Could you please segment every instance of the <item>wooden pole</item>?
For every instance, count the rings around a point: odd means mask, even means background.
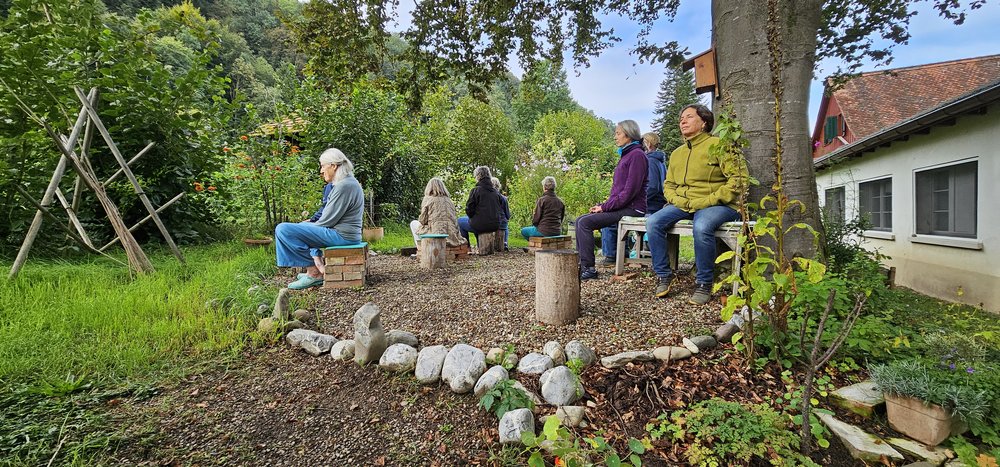
[[[64,196],[61,190],[57,189],[55,194],[66,212],[69,218],[71,225],[76,229],[80,236],[88,245],[93,246],[92,242],[78,218],[75,211]]]
[[[420,266],[424,269],[430,270],[447,267],[447,235],[442,237],[430,236],[421,236],[421,245],[419,254],[420,260]]]
[[[93,138],[93,124],[88,120],[86,124],[83,141],[80,150],[80,158],[89,165],[89,159],[90,149]],[[72,197],[71,209],[76,213],[79,209],[79,205],[82,198],[83,182],[78,174],[74,181]],[[95,96],[91,100],[96,106],[99,96],[99,92],[97,88],[93,88],[91,93]]]
[[[157,209],[157,213],[161,212],[167,208],[182,197],[185,194],[182,192],[170,200],[169,200]],[[149,221],[153,217],[148,215],[147,216],[129,228],[129,232],[132,232],[142,225]],[[117,237],[112,240],[100,248],[99,247],[99,251],[104,251],[111,246],[119,242],[121,240]]]
[[[93,106],[79,87],[74,87],[77,96],[85,108],[97,130],[101,134],[126,176],[132,184],[135,191],[154,222],[160,231],[171,250],[181,263],[185,262],[183,255],[173,240],[169,232],[158,216],[155,209],[143,190],[141,186],[129,168],[124,158],[117,147]]]
[[[48,216],[75,241],[82,245],[85,249],[102,255],[124,266],[128,266],[116,258],[96,249],[90,244],[78,236],[67,227],[62,225],[54,215],[44,206],[32,197],[19,185],[14,185],[15,187],[25,199],[35,206],[39,211]]]
[[[15,277],[25,262],[28,254],[41,227],[43,216],[42,210],[38,208],[9,273],[8,278],[11,279]],[[59,160],[39,205],[45,207],[51,205],[56,190],[65,172],[67,158],[64,154]],[[82,108],[72,129],[69,140],[74,145],[86,120],[87,113]],[[93,89],[87,98],[95,98],[97,89]]]
[[[125,164],[130,168],[132,164],[136,161],[153,147],[156,145],[152,142],[150,142],[138,153],[131,159]],[[119,176],[125,171],[121,168],[101,184],[105,187]]]
[[[563,325],[575,322],[579,316],[580,308],[580,298],[579,257],[578,253],[572,250],[540,250],[535,253],[536,302],[535,307],[535,319],[546,324]]]

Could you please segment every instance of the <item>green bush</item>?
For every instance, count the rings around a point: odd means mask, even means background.
[[[713,466],[730,465],[734,463],[747,464],[754,458],[769,462],[773,465],[817,465],[798,452],[800,440],[796,432],[788,429],[785,416],[765,404],[749,405],[713,398],[695,404],[686,409],[659,416],[656,423],[647,424],[647,428],[654,440],[668,434],[675,440],[688,444],[683,454],[691,464],[701,466]]]

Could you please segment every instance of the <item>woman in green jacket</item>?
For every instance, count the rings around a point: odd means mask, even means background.
[[[679,221],[685,219],[692,219],[696,269],[696,287],[688,303],[702,305],[710,302],[716,255],[716,243],[714,233],[723,223],[739,220],[738,202],[747,185],[748,175],[746,163],[741,157],[721,159],[710,154],[709,148],[719,142],[719,138],[710,135],[714,122],[714,115],[706,106],[696,104],[685,107],[681,113],[679,125],[685,143],[671,153],[664,186],[664,195],[668,205],[647,219],[647,227],[654,271],[659,278],[655,297],[663,298],[669,295],[674,276],[669,264],[666,232]]]

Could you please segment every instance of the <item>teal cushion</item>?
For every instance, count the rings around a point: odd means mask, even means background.
[[[354,244],[335,246],[323,248],[327,250],[344,249],[357,249],[366,247],[369,244],[366,242],[362,242]]]

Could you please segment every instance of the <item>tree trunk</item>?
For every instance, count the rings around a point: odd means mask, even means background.
[[[504,251],[503,238],[503,230],[493,232],[488,232],[480,234],[476,234],[478,251],[478,255],[490,255],[494,253]]]
[[[580,300],[579,255],[574,250],[542,250],[535,253],[536,300],[535,307],[535,319],[546,324],[564,325],[575,322],[579,316]]]
[[[428,237],[421,238],[421,247],[419,253],[421,268],[431,270],[445,267],[447,259],[447,235],[442,238]]]
[[[724,97],[730,101],[750,143],[746,153],[751,175],[761,182],[759,186],[751,186],[749,202],[758,202],[771,191],[776,178],[774,158],[776,143],[775,107],[767,32],[768,2],[757,0],[712,0],[713,41],[717,57],[720,88]],[[818,32],[821,23],[822,1],[770,0],[777,1],[781,23],[778,47],[783,56],[780,81],[782,86],[781,117],[783,184],[787,197],[804,203],[805,209],[792,208],[784,220],[786,228],[801,221],[822,232],[812,157],[808,120],[809,85],[813,74]],[[790,256],[812,257],[816,252],[813,236],[806,230],[794,229],[784,238],[785,253]],[[716,101],[715,111],[722,111],[722,102]]]

